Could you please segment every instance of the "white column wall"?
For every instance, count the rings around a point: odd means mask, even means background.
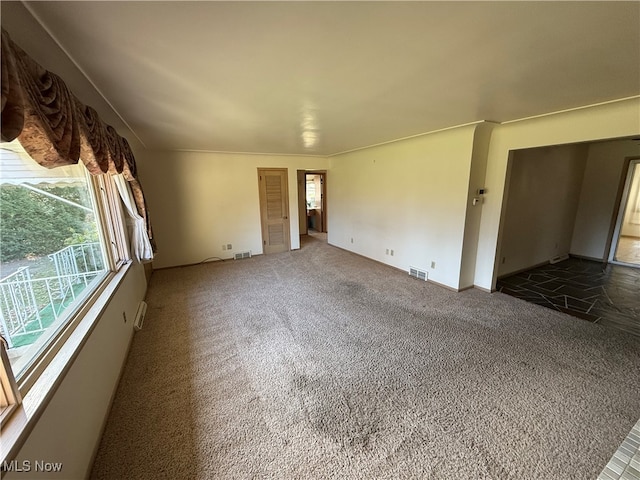
[[[486,186],[488,190],[483,207],[474,284],[485,289],[494,289],[497,273],[497,258],[496,253],[499,249],[499,234],[509,154],[513,150],[534,147],[601,140],[632,136],[640,134],[640,99],[634,98],[605,104],[496,126],[493,131],[488,156],[486,179]]]

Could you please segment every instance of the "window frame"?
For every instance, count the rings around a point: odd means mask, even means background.
[[[0,423],[2,427],[3,445],[0,463],[16,454],[33,425],[43,410],[99,319],[101,314],[131,265],[131,258],[124,214],[119,193],[111,175],[90,175],[85,167],[84,171],[100,238],[100,243],[105,263],[105,272],[90,283],[91,292],[79,302],[65,324],[48,340],[43,348],[21,373],[20,378],[15,377],[3,342],[1,349],[0,380]]]
[[[125,215],[119,193],[111,175],[90,176],[87,172],[94,187],[96,204],[94,207],[100,218],[99,224],[103,230],[104,244],[111,248],[111,256],[105,252],[105,257],[109,265],[109,270],[116,271],[124,264],[131,260],[129,241],[127,235],[127,229],[125,219]]]
[[[6,350],[6,345],[4,339],[0,339],[0,355],[2,368],[0,366],[0,428],[4,429],[4,425],[11,415],[20,404],[22,398],[15,378],[11,369],[6,369],[5,364],[10,366],[8,356]]]

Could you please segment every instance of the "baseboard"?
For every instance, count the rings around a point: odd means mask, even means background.
[[[465,287],[460,288],[456,291],[461,292],[468,290],[470,290],[474,288],[474,285],[470,285]]]
[[[598,258],[582,255],[573,254],[569,254],[570,258],[574,258],[584,260],[590,261],[603,263],[603,262],[607,264],[608,260],[603,258]]]
[[[477,286],[479,285],[474,285],[472,288],[479,290],[483,292],[491,294],[497,291],[497,289],[488,289],[483,287]]]
[[[435,285],[442,288],[458,293],[467,289],[471,288],[473,287],[466,287],[462,289],[455,288],[429,279],[427,279],[427,282]]]
[[[372,258],[333,244],[327,243],[333,247],[368,260],[379,264],[393,269],[403,273],[407,274],[407,271],[403,269]],[[462,291],[473,287],[473,286],[462,288],[464,289],[459,289],[440,283],[428,278],[426,282],[443,288],[458,293]]]
[[[209,258],[199,262],[185,264],[168,266],[162,267],[154,268],[154,271],[166,270],[178,268],[182,268],[200,265],[208,263],[226,262],[235,259],[232,257],[225,258],[217,257],[209,257]],[[251,256],[255,257],[263,254],[253,254],[252,252]]]
[[[550,260],[536,264],[504,274],[499,275],[497,278],[498,280],[524,272],[546,265],[554,263]],[[574,258],[582,260],[597,262],[602,263],[609,263],[608,260],[601,258],[597,258],[581,255],[573,254],[569,253],[567,258]]]
[[[497,279],[505,278],[520,273],[549,264],[549,260],[542,262],[530,266],[515,270],[511,272],[499,275]]]

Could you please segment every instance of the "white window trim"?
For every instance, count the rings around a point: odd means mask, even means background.
[[[98,223],[100,227],[105,249],[104,256],[107,260],[108,266],[110,270],[115,271],[125,262],[130,260],[129,248],[124,221],[124,213],[119,198],[116,186],[112,177],[98,176],[90,176],[87,171],[87,175],[94,190],[94,209],[97,213],[99,217]]]
[[[70,314],[70,318],[53,337],[47,339],[47,344],[19,376],[17,381],[21,395],[25,397],[38,378],[81,321],[86,311],[95,300],[97,294],[103,289],[111,274],[119,270],[129,258],[127,250],[126,237],[122,210],[115,185],[109,177],[104,176],[92,176],[85,170],[87,185],[91,191],[90,196],[101,240],[101,247],[105,263],[105,272],[99,277],[94,280],[93,291],[86,297],[82,299],[76,307],[76,311]]]
[[[6,350],[6,346],[3,339],[0,343],[0,358],[2,367],[0,367],[0,428],[4,429],[4,425],[13,412],[20,404],[22,400],[18,386],[12,371],[4,368],[4,365],[9,365],[9,359]]]
[[[104,176],[91,176],[86,172],[95,214],[101,236],[106,270],[104,275],[96,279],[96,287],[82,302],[46,348],[27,369],[16,382],[7,356],[3,350],[0,368],[0,379],[5,407],[0,409],[0,422],[2,426],[2,448],[0,454],[0,464],[15,458],[68,372],[132,265],[130,258],[123,212],[116,187],[111,178]]]

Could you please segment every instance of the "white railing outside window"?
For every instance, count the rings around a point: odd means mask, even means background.
[[[77,274],[81,272],[88,272],[101,270],[103,269],[100,245],[97,241],[90,243],[71,245],[49,255],[49,257],[54,264],[56,271],[56,276],[60,277]]]
[[[9,348],[13,348],[14,344],[12,339],[26,325],[35,321],[39,322],[40,329],[42,324],[34,291],[31,284],[31,275],[28,267],[22,267],[12,274],[0,280],[0,332],[7,342]]]
[[[28,345],[35,342],[41,333],[53,324],[64,311],[104,268],[102,264],[99,243],[88,243],[69,246],[49,255],[56,269],[56,276],[40,278],[33,278],[28,267],[22,267],[12,274],[0,280],[0,332],[7,342],[10,349],[16,347]]]

